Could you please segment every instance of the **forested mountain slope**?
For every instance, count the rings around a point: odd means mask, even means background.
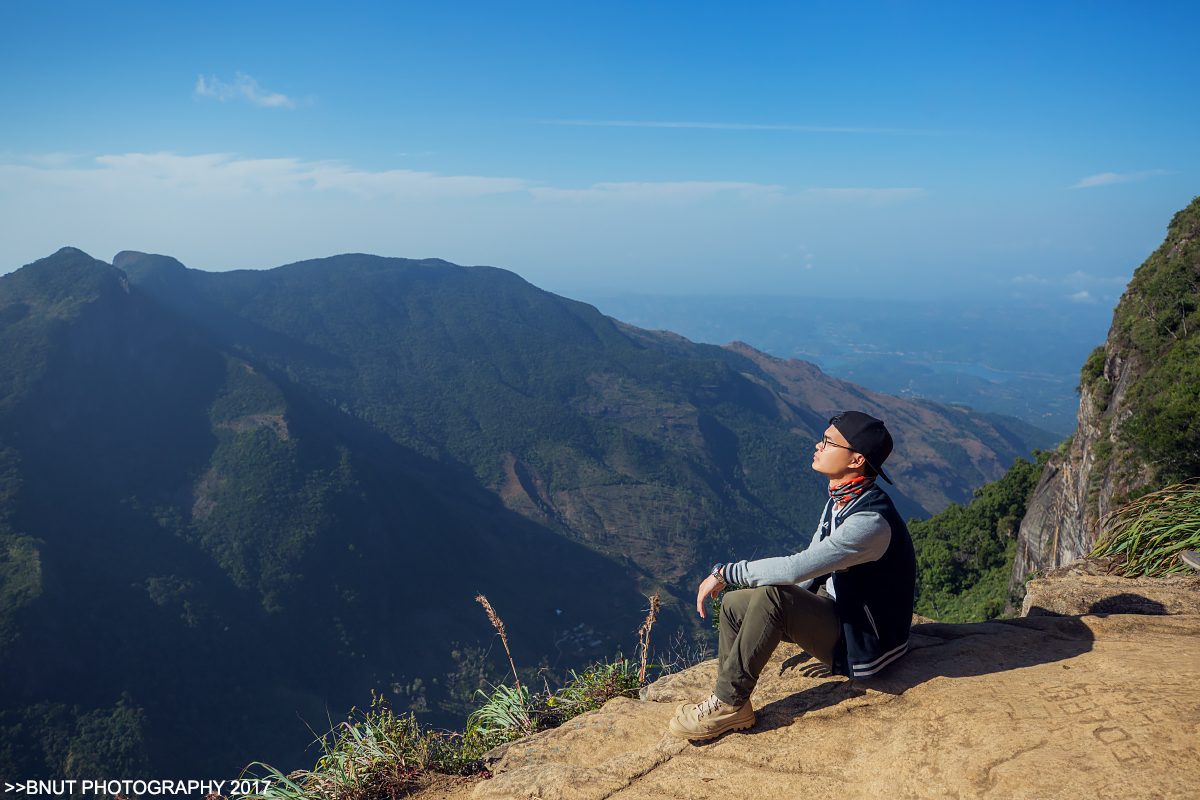
[[[297,767],[310,734],[297,715],[318,729],[376,689],[448,723],[475,687],[458,668],[481,657],[469,648],[492,634],[473,597],[486,592],[507,623],[520,665],[575,665],[631,644],[647,591],[665,590],[669,608],[657,632],[696,623],[685,611],[697,578],[712,560],[791,550],[804,544],[825,491],[809,467],[811,448],[829,413],[806,402],[797,378],[752,352],[684,344],[671,353],[581,304],[541,291],[505,270],[351,255],[258,272],[203,273],[162,256],[123,252],[112,267],[69,248],[0,279],[0,638],[0,752],[7,774],[82,777],[181,770],[225,774],[256,758]],[[931,414],[945,425],[921,440],[896,406],[897,439],[966,454],[967,461],[919,459],[898,446],[899,502],[913,514],[971,489],[971,476],[1049,442],[1035,428],[927,404],[910,418]],[[839,381],[847,403],[861,397],[892,415],[892,407]],[[937,482],[942,494],[917,502],[910,486]]]

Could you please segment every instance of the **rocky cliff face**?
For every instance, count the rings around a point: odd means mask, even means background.
[[[1082,393],[1077,429],[1067,446],[1051,457],[1045,468],[1020,527],[1017,556],[1014,563],[1011,586],[1021,585],[1028,573],[1054,568],[1086,556],[1097,541],[1097,519],[1112,510],[1114,497],[1145,485],[1149,478],[1149,470],[1142,464],[1132,477],[1120,472],[1112,460],[1102,457],[1116,445],[1118,424],[1130,415],[1126,402],[1127,391],[1142,373],[1135,354],[1123,352],[1111,331],[1105,349],[1103,378],[1109,388],[1099,381]]]
[[[1165,241],[1136,272],[1114,311],[1114,320],[1104,345],[1093,352],[1081,370],[1081,397],[1076,434],[1047,464],[1021,525],[1010,586],[1020,586],[1031,571],[1046,571],[1088,555],[1098,539],[1098,521],[1125,501],[1144,491],[1200,473],[1200,429],[1196,420],[1200,397],[1200,376],[1196,356],[1200,315],[1200,197],[1172,218]]]

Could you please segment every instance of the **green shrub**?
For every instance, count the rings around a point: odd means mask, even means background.
[[[1066,458],[1073,443],[1074,435],[1072,434],[1060,443],[1057,448],[1056,451],[1061,458]]]
[[[1106,349],[1103,345],[1094,349],[1086,360],[1081,370],[1081,374],[1080,379],[1082,388],[1089,388],[1098,378],[1102,376],[1106,358]]]

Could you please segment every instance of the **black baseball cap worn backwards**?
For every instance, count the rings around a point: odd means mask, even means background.
[[[882,465],[892,452],[893,440],[883,421],[858,411],[844,411],[830,419],[830,423],[845,437],[852,450],[862,455],[867,463],[871,467],[890,484],[894,482],[882,471]]]

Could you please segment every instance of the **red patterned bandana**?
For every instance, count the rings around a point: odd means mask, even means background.
[[[859,476],[831,487],[828,490],[830,498],[834,500],[835,507],[839,509],[859,496],[875,484],[875,477]]]

